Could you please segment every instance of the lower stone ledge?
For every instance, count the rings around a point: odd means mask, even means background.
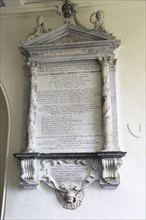
[[[24,152],[16,153],[12,154],[15,155],[13,156],[21,160],[24,159],[82,159],[99,158],[120,158],[125,156],[126,154],[126,152],[118,151],[103,151],[105,152],[100,151],[102,152],[88,153],[53,153],[47,154],[49,153],[43,153],[31,152],[32,153]]]
[[[23,152],[14,154],[14,156],[20,160],[21,167],[21,171],[20,184],[24,189],[32,189],[37,188],[41,181],[55,190],[58,199],[64,208],[71,209],[75,209],[81,205],[84,195],[85,188],[86,189],[96,181],[98,181],[99,185],[103,188],[108,189],[115,189],[120,183],[120,176],[118,170],[122,164],[122,158],[127,153],[119,151],[117,152],[113,151],[110,152],[83,153],[57,154],[45,154],[34,152]]]

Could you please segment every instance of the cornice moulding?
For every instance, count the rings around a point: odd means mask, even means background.
[[[24,2],[24,4],[19,4],[12,6],[13,5],[9,5],[6,7],[1,8],[1,16],[16,15],[26,14],[37,13],[53,11],[56,11],[56,9],[55,5],[57,5],[61,3],[63,1],[58,1],[54,0],[56,1],[50,1],[42,3],[29,3],[29,4]],[[74,3],[78,5],[77,9],[82,8],[86,8],[98,6],[98,7],[100,6],[101,7],[105,5],[120,4],[130,3],[129,2],[121,1],[105,1],[89,0],[91,1],[85,0],[80,0],[78,1],[74,1]]]

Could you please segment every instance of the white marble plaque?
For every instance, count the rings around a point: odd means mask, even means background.
[[[82,182],[86,177],[89,173],[91,169],[90,167],[86,165],[88,162],[85,161],[85,166],[77,161],[76,162],[73,160],[57,160],[59,161],[54,161],[54,163],[50,165],[49,169],[48,169],[50,176],[52,176],[59,185],[63,183],[67,183],[71,182],[82,183]]]
[[[39,71],[38,80],[38,95],[36,137],[35,139],[36,143],[36,149],[41,153],[65,153],[94,152],[102,150],[102,126],[101,103],[101,74],[98,65],[96,61],[77,61],[75,62],[70,62],[55,64],[42,64]]]

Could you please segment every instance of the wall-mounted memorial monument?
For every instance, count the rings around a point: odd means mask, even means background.
[[[64,208],[69,209],[76,209],[81,205],[84,195],[84,190],[96,181],[104,188],[115,188],[119,185],[120,181],[118,170],[122,162],[122,157],[126,154],[120,150],[118,143],[117,117],[116,104],[115,77],[116,62],[114,50],[120,46],[120,41],[114,36],[107,31],[104,25],[104,12],[100,10],[90,16],[90,20],[94,25],[93,29],[89,29],[83,26],[79,21],[77,17],[76,5],[68,0],[66,0],[59,6],[57,6],[57,13],[64,19],[64,25],[52,30],[49,29],[44,18],[40,17],[36,19],[37,24],[32,33],[28,35],[26,40],[22,42],[21,50],[22,54],[26,56],[26,65],[24,66],[25,78],[25,97],[23,141],[23,148],[21,152],[13,155],[21,160],[21,185],[25,188],[36,188],[42,180],[49,186],[55,189],[57,198]],[[74,19],[75,24],[71,24],[71,19]]]

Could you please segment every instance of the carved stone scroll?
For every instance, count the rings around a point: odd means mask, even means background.
[[[118,169],[122,164],[122,159],[120,158],[121,159],[117,158],[105,158],[107,159],[102,159],[102,179],[103,179],[105,183],[109,184],[113,184],[117,183],[115,184],[119,183],[119,178]]]
[[[100,153],[99,154],[100,157],[99,162],[99,168],[100,172],[99,183],[103,188],[112,188],[112,189],[117,187],[120,183],[120,176],[118,172],[118,170],[122,164],[122,154],[117,152],[116,155],[114,151],[112,152],[104,151]]]
[[[38,161],[35,159],[22,159],[21,162],[21,171],[22,169],[21,178],[21,182],[20,184],[25,188],[36,188],[39,183],[39,177],[38,173],[39,175],[38,168]]]

